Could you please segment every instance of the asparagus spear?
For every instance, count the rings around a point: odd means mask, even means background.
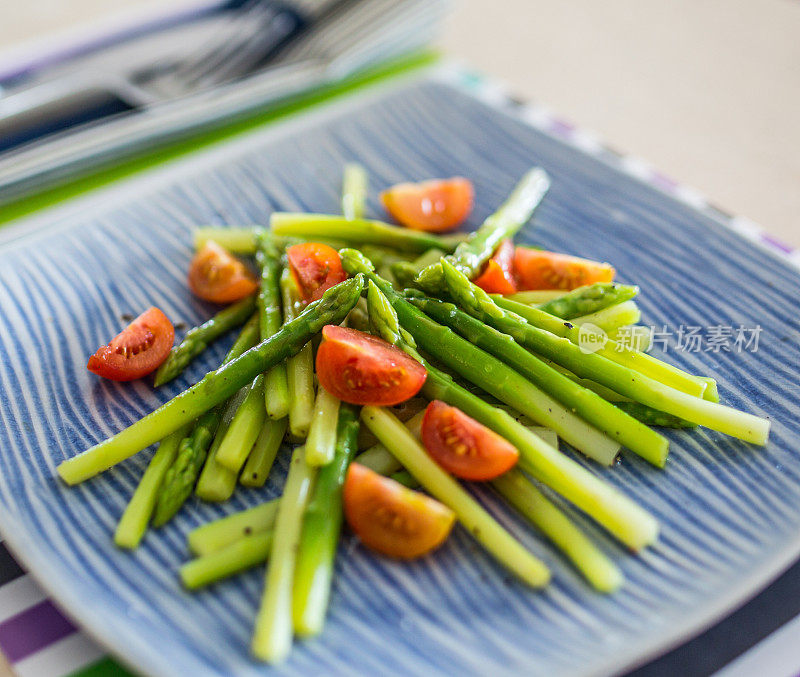
[[[254,487],[264,486],[286,432],[288,424],[288,418],[277,420],[266,420],[241,473],[240,482],[243,486]]]
[[[355,277],[340,283],[326,292],[322,299],[309,305],[296,319],[285,325],[277,334],[206,376],[201,381],[131,426],[84,452],[60,464],[57,469],[62,479],[69,484],[78,483],[97,474],[165,437],[184,424],[191,421],[227,399],[259,374],[299,351],[324,325],[341,322],[355,303],[363,287],[363,278]]]
[[[472,283],[452,265],[443,260],[444,273],[449,292],[467,312],[511,336],[524,346],[555,361],[579,376],[591,379],[631,399],[699,425],[703,425],[749,442],[764,445],[767,441],[770,424],[768,420],[692,396],[663,384],[647,376],[629,369],[598,354],[584,352],[572,342],[530,324],[521,317],[498,307],[484,291]]]
[[[352,405],[342,404],[338,412],[338,420],[334,459],[320,470],[305,515],[295,571],[293,595],[293,622],[295,633],[304,637],[316,635],[322,630],[328,605],[335,556],[342,523],[342,491],[348,467],[355,452],[359,425],[357,410]]]
[[[275,212],[271,215],[270,226],[273,233],[280,236],[290,236],[314,239],[332,236],[356,245],[373,244],[387,246],[406,251],[422,252],[432,248],[437,248],[451,252],[463,238],[462,236],[440,236],[396,226],[374,220],[360,219],[348,219],[343,216],[331,215]]]
[[[221,415],[216,408],[201,415],[188,437],[182,440],[176,457],[166,474],[153,517],[153,524],[158,527],[167,523],[177,512],[192,492],[219,423]]]
[[[641,312],[634,301],[626,301],[619,304],[600,310],[596,312],[574,318],[570,322],[576,326],[592,325],[601,329],[606,332],[612,332],[622,327],[635,324],[641,320]]]
[[[197,589],[257,566],[266,561],[271,549],[274,535],[272,531],[245,536],[219,550],[188,562],[181,567],[179,572],[183,585],[190,590]]]
[[[608,593],[617,590],[624,580],[620,570],[567,516],[540,491],[517,469],[513,469],[492,481],[492,486],[551,541],[560,549],[596,590]]]
[[[366,171],[360,164],[350,163],[345,165],[344,171],[341,203],[343,216],[348,220],[361,219],[364,217],[367,193],[368,179]]]
[[[307,464],[314,466],[325,466],[333,460],[335,451],[337,435],[337,421],[339,417],[340,400],[329,393],[320,385],[318,390],[311,423],[306,444]]]
[[[281,251],[270,234],[262,233],[258,239],[258,248],[256,252],[256,261],[259,266],[261,281],[258,297],[261,339],[266,340],[279,331],[283,321],[279,283],[281,267],[280,263]],[[281,362],[268,371],[265,376],[264,393],[267,414],[273,419],[281,419],[288,415],[289,405],[286,365]]]
[[[668,452],[668,440],[591,391],[581,386],[547,365],[515,342],[513,338],[494,329],[457,308],[453,304],[415,295],[409,300],[432,318],[453,329],[475,346],[485,350],[537,383],[542,389],[585,420],[643,458],[659,467],[664,467]],[[568,441],[570,432],[554,425],[547,425]],[[519,403],[506,402],[534,418]],[[522,397],[523,392],[518,390],[518,398]]]
[[[216,462],[238,475],[263,427],[266,416],[264,397],[264,374],[259,374],[254,380],[239,408],[236,412],[217,450],[215,458]]]
[[[485,263],[492,255],[499,244],[505,239],[513,237],[520,228],[528,221],[550,187],[550,179],[546,172],[539,168],[533,168],[524,175],[503,205],[482,224],[480,228],[470,235],[467,240],[458,246],[448,260],[470,278],[476,277]],[[434,293],[443,289],[443,281],[441,265],[437,262],[420,271],[415,280],[415,284],[421,289]]]
[[[289,429],[292,435],[298,438],[306,438],[312,419],[315,399],[314,386],[314,372],[313,347],[309,341],[302,349],[288,359],[286,366],[289,400]],[[284,320],[288,323],[294,319],[301,306],[299,294],[293,278],[288,269],[284,268],[280,281],[280,285],[283,301]]]
[[[189,532],[187,540],[190,551],[199,558],[224,549],[239,540],[247,536],[266,532],[273,529],[280,499],[273,499],[254,507],[240,511],[214,521],[202,525]]]
[[[567,320],[597,312],[632,299],[638,294],[639,290],[636,286],[618,284],[619,283],[598,283],[578,288],[542,303],[538,305],[539,309],[560,318]],[[516,294],[509,297],[510,299],[520,301]]]
[[[189,330],[179,345],[173,347],[167,358],[158,369],[155,376],[155,386],[157,387],[175,378],[214,340],[229,330],[244,324],[246,320],[252,316],[255,310],[255,296],[250,296],[227,307],[202,324]]]
[[[656,359],[643,352],[631,350],[609,338],[596,352],[603,357],[646,375],[672,387],[697,397],[702,397],[707,385],[704,379],[685,372],[672,365]],[[581,332],[569,322],[565,322],[538,309],[501,298],[496,301],[499,307],[521,317],[534,326],[570,340],[577,345],[581,343]]]
[[[488,552],[522,580],[533,587],[542,587],[549,582],[550,574],[546,566],[529,552],[494,520],[454,479],[432,460],[425,450],[401,422],[385,408],[366,406],[361,411],[362,421],[367,425],[384,445],[425,489],[455,512],[459,520]]]
[[[304,511],[312,489],[316,471],[305,463],[305,449],[300,445],[293,453],[288,474],[276,517],[273,541],[269,556],[270,560],[265,579],[265,588],[260,608],[257,616],[252,644],[252,651],[256,658],[273,663],[281,662],[290,653],[292,638],[292,594],[297,550],[299,545]]]
[[[504,437],[516,447],[520,454],[520,467],[585,512],[630,548],[638,550],[654,542],[657,538],[658,524],[652,516],[625,496],[550,445],[502,409],[492,406],[483,399],[460,386],[447,374],[436,368],[419,355],[412,341],[402,340],[408,334],[400,327],[396,310],[400,310],[407,321],[420,312],[395,293],[386,304],[370,304],[371,314],[376,316],[374,323],[381,337],[399,347],[424,365],[428,374],[422,392],[430,400],[438,399],[456,407]],[[352,272],[370,273],[369,263],[352,250],[345,250],[343,260],[345,267]],[[371,279],[376,285],[389,292],[394,292],[383,281]],[[395,472],[399,465],[386,471]]]
[[[160,444],[149,464],[119,522],[114,537],[114,542],[118,547],[133,549],[139,545],[152,515],[164,477],[175,458],[181,441],[190,428],[186,425],[167,436]]]

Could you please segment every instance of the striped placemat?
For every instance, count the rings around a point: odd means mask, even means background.
[[[132,674],[111,658],[65,616],[42,591],[30,575],[26,574],[0,541],[0,650],[18,677],[124,677]]]

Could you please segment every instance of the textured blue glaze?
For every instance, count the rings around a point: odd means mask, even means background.
[[[582,674],[619,668],[676,639],[677,633],[753,592],[800,550],[800,419],[798,405],[800,276],[794,268],[684,204],[446,85],[423,82],[277,135],[257,136],[241,152],[212,166],[178,169],[159,185],[13,239],[0,248],[0,530],[40,581],[87,629],[140,671],[156,674]],[[288,458],[278,458],[279,472],[264,490],[239,490],[230,504],[215,507],[192,500],[173,523],[149,536],[135,554],[115,551],[110,536],[152,450],[79,487],[68,489],[55,480],[55,465],[134,421],[191,383],[221,359],[225,345],[215,345],[178,380],[154,393],[148,381],[122,385],[98,380],[84,369],[86,358],[125,323],[119,318],[157,304],[172,319],[194,325],[212,310],[191,297],[184,283],[194,226],[266,222],[273,209],[336,212],[343,164],[355,159],[371,174],[370,212],[380,214],[376,192],[398,181],[461,174],[475,181],[476,205],[468,226],[474,227],[498,205],[528,167],[541,164],[553,177],[553,187],[521,239],[550,248],[615,263],[622,280],[639,284],[645,322],[661,325],[760,324],[763,329],[758,353],[718,354],[669,353],[679,366],[718,378],[724,402],[774,419],[770,444],[763,450],[702,429],[669,433],[673,454],[662,472],[629,455],[613,470],[588,466],[652,510],[663,524],[661,542],[638,557],[629,555],[582,515],[570,512],[620,565],[627,579],[623,590],[610,597],[596,595],[526,524],[487,492],[476,492],[490,511],[553,569],[554,581],[544,592],[532,592],[510,578],[460,529],[439,552],[415,563],[401,564],[375,557],[345,535],[340,549],[328,623],[320,639],[298,643],[286,665],[271,669],[251,662],[247,649],[264,575],[259,569],[192,596],[181,590],[175,571],[187,557],[185,534],[199,523],[278,494]]]

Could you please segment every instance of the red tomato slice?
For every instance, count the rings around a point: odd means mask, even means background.
[[[127,381],[141,378],[158,368],[167,357],[173,344],[174,336],[174,326],[161,310],[155,307],[151,307],[132,322],[106,345],[101,347],[88,361],[87,369],[100,376],[117,381]]]
[[[230,303],[246,297],[255,292],[258,285],[256,279],[243,262],[233,256],[225,249],[213,241],[208,241],[202,249],[196,253],[190,265],[188,276],[188,284],[193,293],[204,300],[216,303]]]
[[[473,282],[488,293],[509,294],[516,292],[517,288],[513,270],[514,254],[514,245],[510,239],[506,239],[500,244],[492,257],[486,264],[480,276]]]
[[[427,372],[421,364],[384,340],[356,330],[327,324],[322,331],[323,340],[317,352],[316,367],[319,382],[325,390],[346,402],[361,405],[390,406],[401,403],[417,394],[426,380]]]
[[[414,559],[431,551],[445,541],[453,526],[456,517],[453,511],[438,501],[422,493],[412,490],[389,478],[384,477],[357,463],[350,464],[343,490],[344,513],[350,527],[365,545],[385,555],[402,559]]]
[[[431,232],[441,232],[453,229],[459,225],[467,218],[473,207],[474,190],[471,182],[461,176],[448,179],[434,180],[417,183],[404,183],[398,184],[381,193],[380,198],[385,208],[393,218],[409,228]]]
[[[436,399],[429,404],[424,415],[421,430],[421,437],[425,447],[433,459],[446,470],[455,476],[463,479],[481,481],[493,479],[504,473],[516,464],[519,456],[518,450],[505,439],[458,409]]]
[[[325,291],[347,278],[347,274],[343,269],[340,256],[335,249],[327,245],[319,243],[304,243],[291,246],[286,250],[288,262],[298,288],[304,300],[308,302],[315,301],[322,297]]]
[[[615,275],[615,269],[609,264],[552,252],[537,250],[525,247],[517,247],[514,256],[514,266],[520,290],[562,290],[569,291],[581,286],[601,282],[612,282]]]

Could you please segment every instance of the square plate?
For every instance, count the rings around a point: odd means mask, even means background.
[[[602,674],[632,666],[685,638],[764,586],[800,553],[800,418],[798,409],[800,273],[789,263],[746,240],[715,219],[618,169],[616,162],[589,155],[435,76],[373,90],[190,158],[60,210],[3,230],[0,240],[0,531],[37,580],[87,631],[137,671],[157,675],[194,674]],[[614,469],[586,465],[654,512],[663,527],[658,545],[632,557],[576,510],[569,513],[622,568],[627,582],[617,595],[595,595],[563,559],[489,492],[476,492],[491,512],[552,568],[554,581],[545,591],[533,592],[509,577],[460,528],[436,554],[409,564],[374,557],[346,534],[339,551],[328,623],[320,638],[297,643],[288,663],[274,669],[251,661],[247,648],[264,577],[258,569],[193,595],[182,591],[175,571],[187,558],[185,533],[202,522],[279,494],[282,479],[276,476],[264,490],[242,490],[224,507],[191,501],[169,526],[151,533],[134,554],[115,550],[110,535],[153,450],[145,452],[73,490],[56,481],[56,465],[136,420],[217,365],[225,347],[215,344],[177,381],[155,392],[148,381],[120,384],[98,380],[84,369],[86,358],[124,323],[121,317],[157,304],[173,319],[193,326],[212,312],[191,296],[185,285],[193,228],[200,225],[266,223],[272,210],[337,211],[342,167],[350,160],[364,164],[371,178],[369,211],[380,215],[377,192],[396,181],[462,174],[474,180],[477,200],[468,227],[476,227],[505,197],[526,168],[540,164],[553,176],[553,187],[520,240],[615,264],[622,281],[638,283],[645,322],[677,330],[680,326],[761,328],[757,351],[680,352],[667,345],[667,358],[686,369],[718,379],[723,402],[773,419],[770,445],[760,449],[703,429],[668,433],[673,451],[663,472],[628,454]],[[288,459],[278,460],[281,476]]]

